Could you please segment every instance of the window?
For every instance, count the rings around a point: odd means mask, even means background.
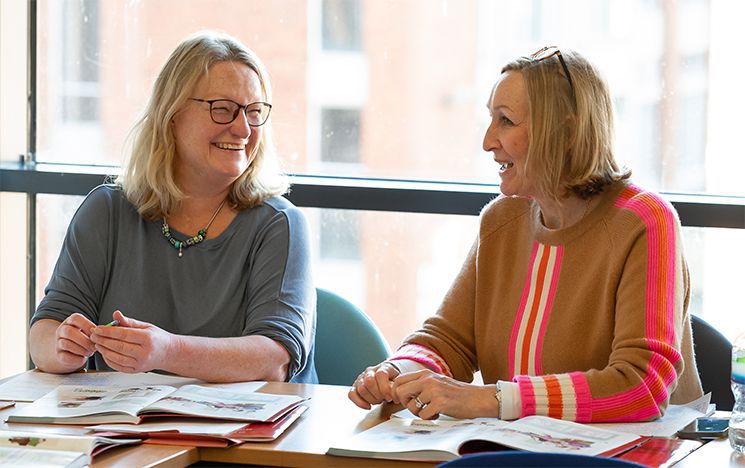
[[[323,260],[359,261],[361,259],[360,236],[361,235],[359,213],[355,211],[345,210],[321,210],[320,229],[320,258]]]
[[[490,184],[456,189],[494,190],[498,169],[480,146],[488,120],[485,104],[502,63],[551,43],[585,53],[607,75],[617,108],[617,157],[632,169],[634,180],[642,186],[674,194],[725,196],[723,203],[742,206],[745,214],[745,160],[736,149],[740,147],[740,110],[745,107],[745,63],[738,58],[745,2],[689,0],[685,2],[649,2],[648,0],[288,0],[284,2],[204,1],[178,2],[39,0],[31,3],[36,12],[35,103],[32,137],[38,162],[88,165],[122,165],[126,136],[148,99],[155,75],[177,42],[198,29],[223,29],[254,49],[269,68],[274,91],[272,118],[278,151],[288,172],[329,178],[329,197],[337,193],[331,176],[356,177],[384,192],[386,209],[401,210],[398,192],[387,191],[390,180],[442,182],[445,191],[453,184]],[[440,215],[442,204],[429,194],[422,195],[430,214],[366,211],[365,196],[343,198],[345,211],[310,202],[305,211],[317,236],[314,246],[318,284],[337,290],[370,313],[385,330],[392,347],[428,314],[432,314],[455,274],[475,234],[476,216]],[[745,229],[711,228],[719,224],[705,207],[700,209],[697,223],[708,227],[686,227],[684,233],[692,273],[693,309],[727,333],[745,325],[725,327],[743,303],[733,279],[743,277],[744,259],[722,249],[724,245],[745,245]],[[70,186],[38,199],[35,220],[36,302],[48,280],[67,223],[80,199],[63,202]],[[25,84],[20,80],[8,88],[26,61],[3,69],[2,160],[17,160],[22,149],[7,149],[9,124],[24,122]],[[2,63],[7,63],[9,43],[25,44],[26,30],[8,38],[19,15],[0,14]],[[0,211],[3,233],[24,218],[25,202],[13,197],[14,209]],[[23,2],[1,2],[2,13]],[[30,182],[21,191],[33,192],[39,188]],[[18,249],[3,239],[0,249]],[[68,184],[69,174],[54,180]]]
[[[328,162],[356,163],[360,162],[360,111],[355,109],[333,109],[327,108],[322,110],[321,151],[321,161]]]
[[[355,51],[361,49],[362,38],[361,23],[361,2],[358,0],[322,0],[322,40],[323,48],[329,50],[350,50]]]

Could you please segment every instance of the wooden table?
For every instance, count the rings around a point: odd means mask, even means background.
[[[283,383],[269,383],[260,390],[267,393],[301,395],[311,398],[308,409],[280,439],[271,443],[246,443],[228,449],[149,445],[115,448],[96,457],[94,467],[128,467],[135,466],[180,467],[201,461],[270,466],[336,467],[403,467],[430,468],[436,464],[329,456],[325,454],[329,446],[351,435],[371,427],[387,419],[394,407],[377,407],[370,411],[359,409],[347,398],[348,387]],[[677,466],[685,468],[701,467],[745,467],[745,456],[738,456],[730,447],[727,439],[710,442],[686,457]],[[54,425],[54,432],[73,434],[86,434],[86,429],[81,427]],[[50,426],[24,424],[11,426],[16,430],[37,431],[50,430]],[[10,409],[0,412],[0,417],[4,417]],[[6,424],[1,424],[2,429],[10,429]]]

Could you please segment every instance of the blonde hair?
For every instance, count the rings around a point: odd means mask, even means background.
[[[525,82],[528,99],[530,121],[529,146],[525,171],[534,182],[539,192],[556,200],[573,193],[585,199],[599,193],[613,182],[630,177],[631,171],[619,168],[615,160],[613,148],[613,106],[608,86],[598,71],[588,60],[578,53],[569,50],[560,52],[571,76],[572,89],[557,55],[539,61],[524,57],[514,60],[503,67],[502,72],[515,71],[521,73]]]
[[[125,172],[116,182],[123,187],[128,199],[145,219],[151,220],[168,216],[185,195],[175,182],[176,144],[170,123],[175,115],[190,97],[199,80],[207,74],[212,66],[221,62],[238,62],[246,65],[258,75],[263,95],[263,101],[271,102],[271,89],[267,72],[257,55],[233,37],[210,31],[203,31],[188,37],[172,52],[156,79],[151,96],[144,113],[132,129],[130,136],[131,146],[129,162]],[[279,162],[271,138],[271,120],[264,124],[262,134],[252,162],[246,171],[232,184],[228,197],[229,204],[236,209],[243,209],[255,206],[272,197],[285,193],[288,188],[287,178],[279,171]]]

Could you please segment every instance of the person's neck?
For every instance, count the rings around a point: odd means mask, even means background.
[[[541,213],[542,221],[545,227],[549,229],[556,230],[564,229],[580,222],[587,214],[590,210],[593,199],[583,199],[575,195],[571,195],[560,200],[546,199],[540,199],[536,198]]]

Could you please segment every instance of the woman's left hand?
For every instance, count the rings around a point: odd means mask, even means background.
[[[494,385],[486,386],[468,384],[429,370],[422,370],[415,372],[403,374],[394,380],[392,390],[399,400],[414,414],[423,419],[436,419],[441,413],[456,418],[499,417],[499,407],[498,402],[494,396],[495,390]]]
[[[108,365],[115,370],[130,373],[146,372],[156,369],[166,370],[171,349],[176,343],[175,335],[167,332],[154,325],[126,317],[119,311],[114,311],[113,318],[119,321],[119,326],[99,326],[92,328],[90,338]]]

